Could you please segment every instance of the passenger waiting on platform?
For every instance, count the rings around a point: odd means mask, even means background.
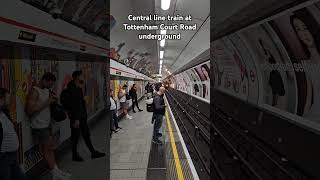
[[[110,89],[110,105],[111,103],[110,110],[111,116],[110,123],[111,121],[110,125],[110,129],[111,133],[114,132],[116,133],[117,132],[121,129],[122,129],[122,128],[118,126],[117,108],[117,104],[115,98],[113,96],[113,91],[114,90]]]
[[[148,82],[146,86],[145,85],[145,89],[147,94],[147,99],[148,99],[152,96],[153,90],[153,89],[152,85]]]
[[[134,113],[136,113],[135,108],[135,104],[140,112],[143,111],[143,110],[139,108],[137,97],[137,89],[136,84],[133,84],[131,90],[130,88],[129,95],[131,96],[132,102],[132,108]]]
[[[127,97],[127,93],[126,91],[128,86],[125,84],[119,91],[118,98],[119,96],[120,105],[120,109],[121,107],[123,114],[124,112],[124,116],[128,119],[132,119],[132,115],[131,117],[128,113],[128,104],[127,99],[126,95]]]
[[[7,107],[10,104],[8,99],[9,95],[7,90],[3,88],[0,88],[0,180],[26,180],[26,177],[19,165],[17,158],[18,157],[19,141],[17,134],[14,128],[14,124],[11,119]]]
[[[102,153],[96,150],[92,144],[90,137],[90,131],[87,122],[87,111],[86,104],[83,93],[83,88],[85,83],[83,79],[82,72],[80,71],[75,71],[72,75],[73,80],[69,82],[67,86],[68,98],[66,107],[70,121],[71,130],[72,152],[72,157],[73,161],[77,161],[79,162],[84,161],[77,151],[77,147],[80,136],[82,134],[85,143],[91,153],[91,158],[93,159],[103,157],[105,156],[105,153]]]
[[[157,144],[162,144],[162,141],[158,139],[160,138],[162,134],[159,131],[162,125],[163,119],[165,114],[165,110],[166,106],[164,102],[164,98],[163,98],[165,91],[165,89],[162,85],[160,88],[160,85],[156,85],[156,88],[157,92],[154,97],[153,99],[154,107],[153,117],[154,123],[153,136],[152,141]]]
[[[52,175],[53,179],[61,179],[65,176],[70,178],[71,174],[61,171],[57,166],[54,153],[55,145],[52,133],[52,125],[50,109],[51,104],[57,101],[56,95],[48,89],[52,88],[56,80],[55,74],[49,73],[45,73],[42,78],[38,85],[33,87],[28,95],[26,106],[26,112],[30,118],[31,122],[32,134],[35,142],[39,144],[40,148],[44,158],[48,164],[50,171]]]

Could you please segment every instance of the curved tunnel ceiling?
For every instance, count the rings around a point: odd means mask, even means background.
[[[159,54],[160,49],[164,50],[163,67],[173,72],[184,65],[210,47],[209,41],[210,31],[209,24],[210,26],[210,0],[201,0],[197,1],[189,0],[171,0],[171,4],[169,10],[163,11],[160,6],[160,0],[133,0],[129,1],[125,0],[111,0],[110,9],[116,21],[115,26],[111,29],[110,36],[110,47],[119,50],[118,54],[120,55],[119,61],[126,63],[129,58],[130,63],[127,64],[136,70],[141,71],[150,75],[159,73],[159,65],[160,61]],[[137,31],[125,31],[123,27],[123,23],[129,23],[127,18],[129,14],[140,15],[158,14],[159,15],[176,15],[178,14],[183,16],[192,15],[193,19],[190,24],[197,23],[198,31],[179,31],[181,34],[181,40],[166,40],[165,48],[160,48],[160,41],[154,40],[138,40],[138,34],[145,32]],[[118,47],[120,43],[125,43],[120,50]],[[172,31],[167,31],[167,34],[176,34]],[[147,22],[152,24],[155,22]],[[151,33],[156,34],[156,32],[152,32]]]

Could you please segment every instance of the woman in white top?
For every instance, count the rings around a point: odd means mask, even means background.
[[[120,103],[120,107],[122,110],[124,114],[127,119],[132,119],[132,115],[131,117],[128,113],[128,108],[127,97],[126,99],[127,93],[126,91],[128,87],[125,83],[122,88],[120,88],[118,96],[119,98]]]
[[[22,171],[19,165],[17,158],[18,157],[19,141],[18,137],[14,128],[14,125],[9,115],[9,112],[6,107],[9,102],[8,98],[9,96],[8,92],[5,88],[0,88],[0,179],[3,180],[25,180],[26,178],[25,174]]]

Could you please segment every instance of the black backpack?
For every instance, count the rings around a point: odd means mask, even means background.
[[[62,106],[65,110],[70,110],[70,96],[71,96],[70,92],[68,88],[66,88],[63,90],[62,91],[60,95],[60,102]]]
[[[67,117],[66,113],[63,107],[57,103],[54,103],[50,105],[50,109],[52,118],[57,122],[59,122],[64,121]]]

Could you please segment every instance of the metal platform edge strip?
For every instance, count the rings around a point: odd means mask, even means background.
[[[168,111],[166,112],[168,116],[168,117],[165,118],[169,118],[173,121],[171,121],[168,119],[166,120],[170,123],[173,122],[174,126],[174,128],[176,131],[178,135],[179,139],[181,143],[182,148],[190,169],[194,180],[200,180],[200,179],[197,172],[190,155],[187,149],[187,147],[185,143],[183,138],[176,121],[173,115],[171,108],[168,104],[169,104],[166,96],[163,98],[165,99],[165,103],[169,106],[167,106]]]

